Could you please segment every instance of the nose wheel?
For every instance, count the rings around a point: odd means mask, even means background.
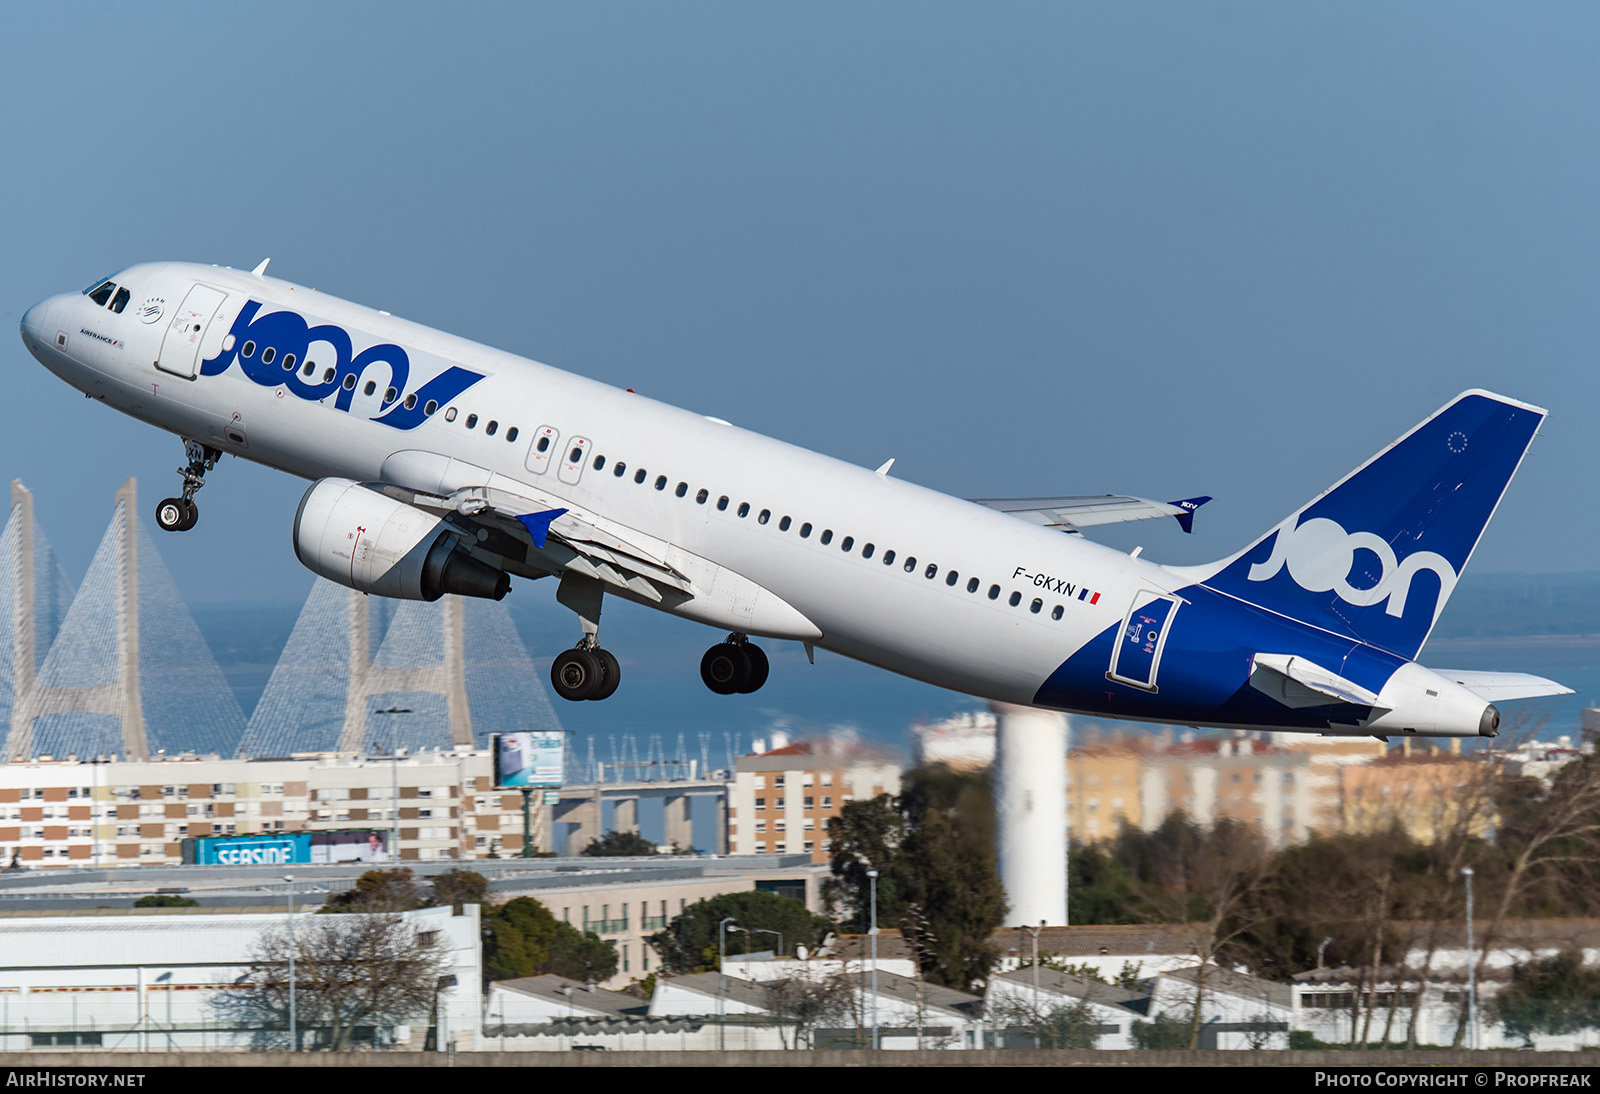
[[[715,693],[724,695],[753,693],[763,686],[769,675],[769,661],[763,650],[740,635],[730,635],[729,640],[714,646],[707,650],[701,661],[701,675],[706,686]]]
[[[186,498],[169,498],[161,500],[156,509],[156,523],[163,531],[187,531],[197,523],[198,511],[197,505],[193,501]]]
[[[178,471],[183,480],[181,497],[163,499],[156,508],[156,520],[158,527],[165,531],[186,531],[194,527],[198,519],[198,508],[192,497],[204,484],[205,473],[213,468],[222,453],[218,450],[186,438],[184,442],[188,463]]]

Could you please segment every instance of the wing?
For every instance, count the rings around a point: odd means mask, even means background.
[[[474,530],[478,544],[518,566],[525,576],[556,575],[570,570],[659,604],[669,591],[694,596],[690,579],[666,561],[667,545],[613,529],[598,517],[568,510],[534,491],[512,491],[492,486],[469,486],[441,496],[389,487],[384,491]]]
[[[998,499],[970,499],[976,503],[1049,528],[1056,528],[1068,534],[1077,534],[1082,527],[1168,516],[1176,518],[1185,532],[1191,532],[1195,511],[1213,498],[1204,496],[1165,503],[1131,496],[1105,495],[1073,497]]]

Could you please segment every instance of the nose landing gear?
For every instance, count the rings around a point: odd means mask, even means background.
[[[724,695],[753,693],[763,686],[769,675],[769,660],[761,648],[751,643],[742,634],[731,634],[727,641],[711,647],[702,658],[700,669],[703,681],[712,692]]]
[[[188,461],[186,467],[178,469],[183,481],[181,497],[163,499],[156,507],[156,522],[163,531],[186,531],[194,527],[198,519],[198,509],[192,497],[204,483],[204,474],[213,468],[222,453],[199,442],[185,438],[184,443]]]

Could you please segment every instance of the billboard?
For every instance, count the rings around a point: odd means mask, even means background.
[[[386,832],[374,830],[279,833],[240,836],[191,838],[183,842],[183,861],[187,864],[214,865],[275,865],[353,862],[384,862],[388,860]]]
[[[561,733],[516,732],[491,735],[494,760],[494,784],[497,788],[558,787],[563,783],[565,738]]]

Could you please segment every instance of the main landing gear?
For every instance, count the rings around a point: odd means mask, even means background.
[[[570,701],[605,699],[614,693],[620,683],[620,665],[613,654],[597,646],[580,645],[557,656],[552,665],[551,676],[554,689],[559,696]]]
[[[552,685],[557,695],[569,701],[600,700],[612,696],[620,683],[620,664],[614,655],[598,646],[598,627],[602,598],[601,585],[597,580],[568,572],[563,576],[557,591],[557,601],[578,614],[585,634],[575,648],[564,651],[555,658],[551,670]]]
[[[700,669],[702,678],[707,687],[715,693],[724,695],[753,693],[763,686],[769,675],[769,660],[761,648],[751,643],[742,634],[730,634],[728,640],[708,649],[702,659]]]
[[[204,474],[213,468],[222,454],[220,450],[215,449],[185,437],[184,441],[188,464],[178,470],[183,480],[181,497],[164,499],[157,505],[156,518],[158,526],[165,531],[186,531],[194,527],[198,519],[198,509],[192,497],[204,483]]]

